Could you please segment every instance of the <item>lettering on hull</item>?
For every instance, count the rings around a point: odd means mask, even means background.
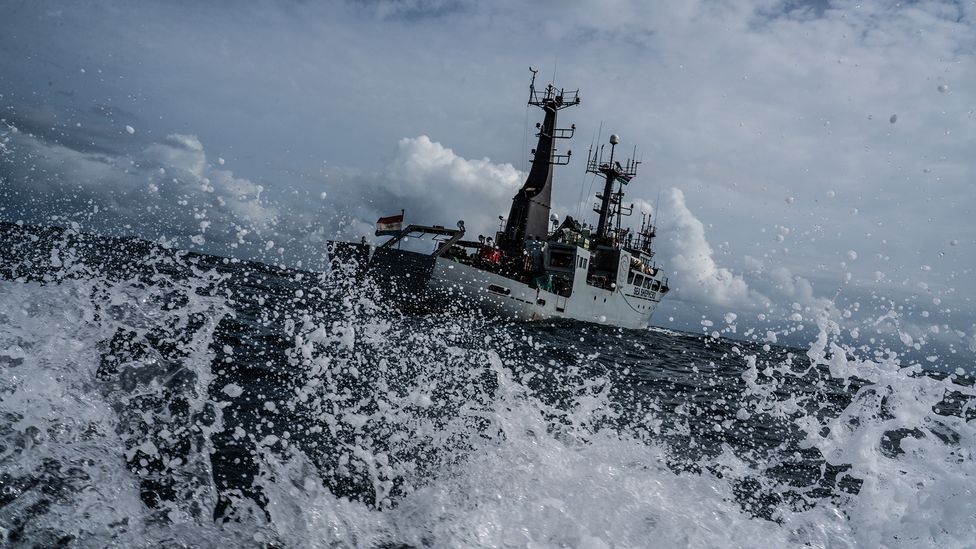
[[[633,291],[633,297],[653,300],[655,295],[655,290],[646,289],[641,287],[635,287]]]

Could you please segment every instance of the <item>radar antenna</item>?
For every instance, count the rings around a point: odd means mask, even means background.
[[[634,205],[624,206],[622,201],[624,194],[623,187],[636,177],[638,165],[642,162],[630,158],[623,165],[614,158],[616,145],[620,144],[620,137],[616,134],[611,134],[609,141],[611,148],[609,159],[605,163],[603,159],[604,146],[589,154],[586,167],[586,172],[604,176],[605,183],[603,192],[595,196],[601,201],[593,208],[599,215],[596,237],[609,245],[622,239],[621,221],[622,217],[632,215]],[[617,189],[613,190],[616,183]]]

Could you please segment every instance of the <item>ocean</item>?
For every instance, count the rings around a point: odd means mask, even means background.
[[[185,252],[141,240],[97,237],[72,230],[4,224],[0,226],[0,544],[12,547],[829,547],[976,547],[976,389],[970,375],[904,363],[887,350],[847,346],[839,325],[824,317],[806,346],[794,347],[661,329],[628,330],[576,322],[516,323],[464,314],[409,316],[385,305],[374,288],[358,287],[341,277]]]

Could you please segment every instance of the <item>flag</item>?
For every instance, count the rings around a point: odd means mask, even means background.
[[[404,214],[402,213],[397,215],[379,218],[376,224],[375,236],[382,236],[395,235],[401,232]]]
[[[632,175],[624,174],[618,174],[615,179],[619,182],[624,185],[628,184],[633,177]]]

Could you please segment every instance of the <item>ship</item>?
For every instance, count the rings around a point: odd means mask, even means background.
[[[365,241],[328,243],[332,274],[377,292],[382,302],[409,312],[438,312],[474,314],[528,321],[563,318],[628,328],[645,328],[669,287],[663,268],[655,263],[652,242],[656,235],[656,218],[645,212],[637,230],[622,227],[622,219],[633,214],[634,206],[624,204],[625,189],[636,176],[640,161],[633,157],[622,160],[617,158],[618,135],[612,134],[607,145],[590,146],[584,170],[604,182],[593,208],[599,219],[595,227],[566,216],[560,224],[551,211],[554,167],[568,164],[573,152],[560,153],[555,143],[572,138],[577,127],[559,128],[556,121],[561,110],[580,105],[579,90],[568,91],[549,82],[542,90],[536,89],[536,69],[531,69],[528,104],[544,111],[543,121],[536,124],[538,140],[526,180],[513,198],[508,216],[498,216],[501,223],[494,237],[481,235],[475,240],[465,240],[464,220],[458,220],[456,226],[403,224],[404,213],[379,219],[376,234],[390,238],[377,246]],[[426,237],[434,242],[432,253],[402,249],[405,241]]]

